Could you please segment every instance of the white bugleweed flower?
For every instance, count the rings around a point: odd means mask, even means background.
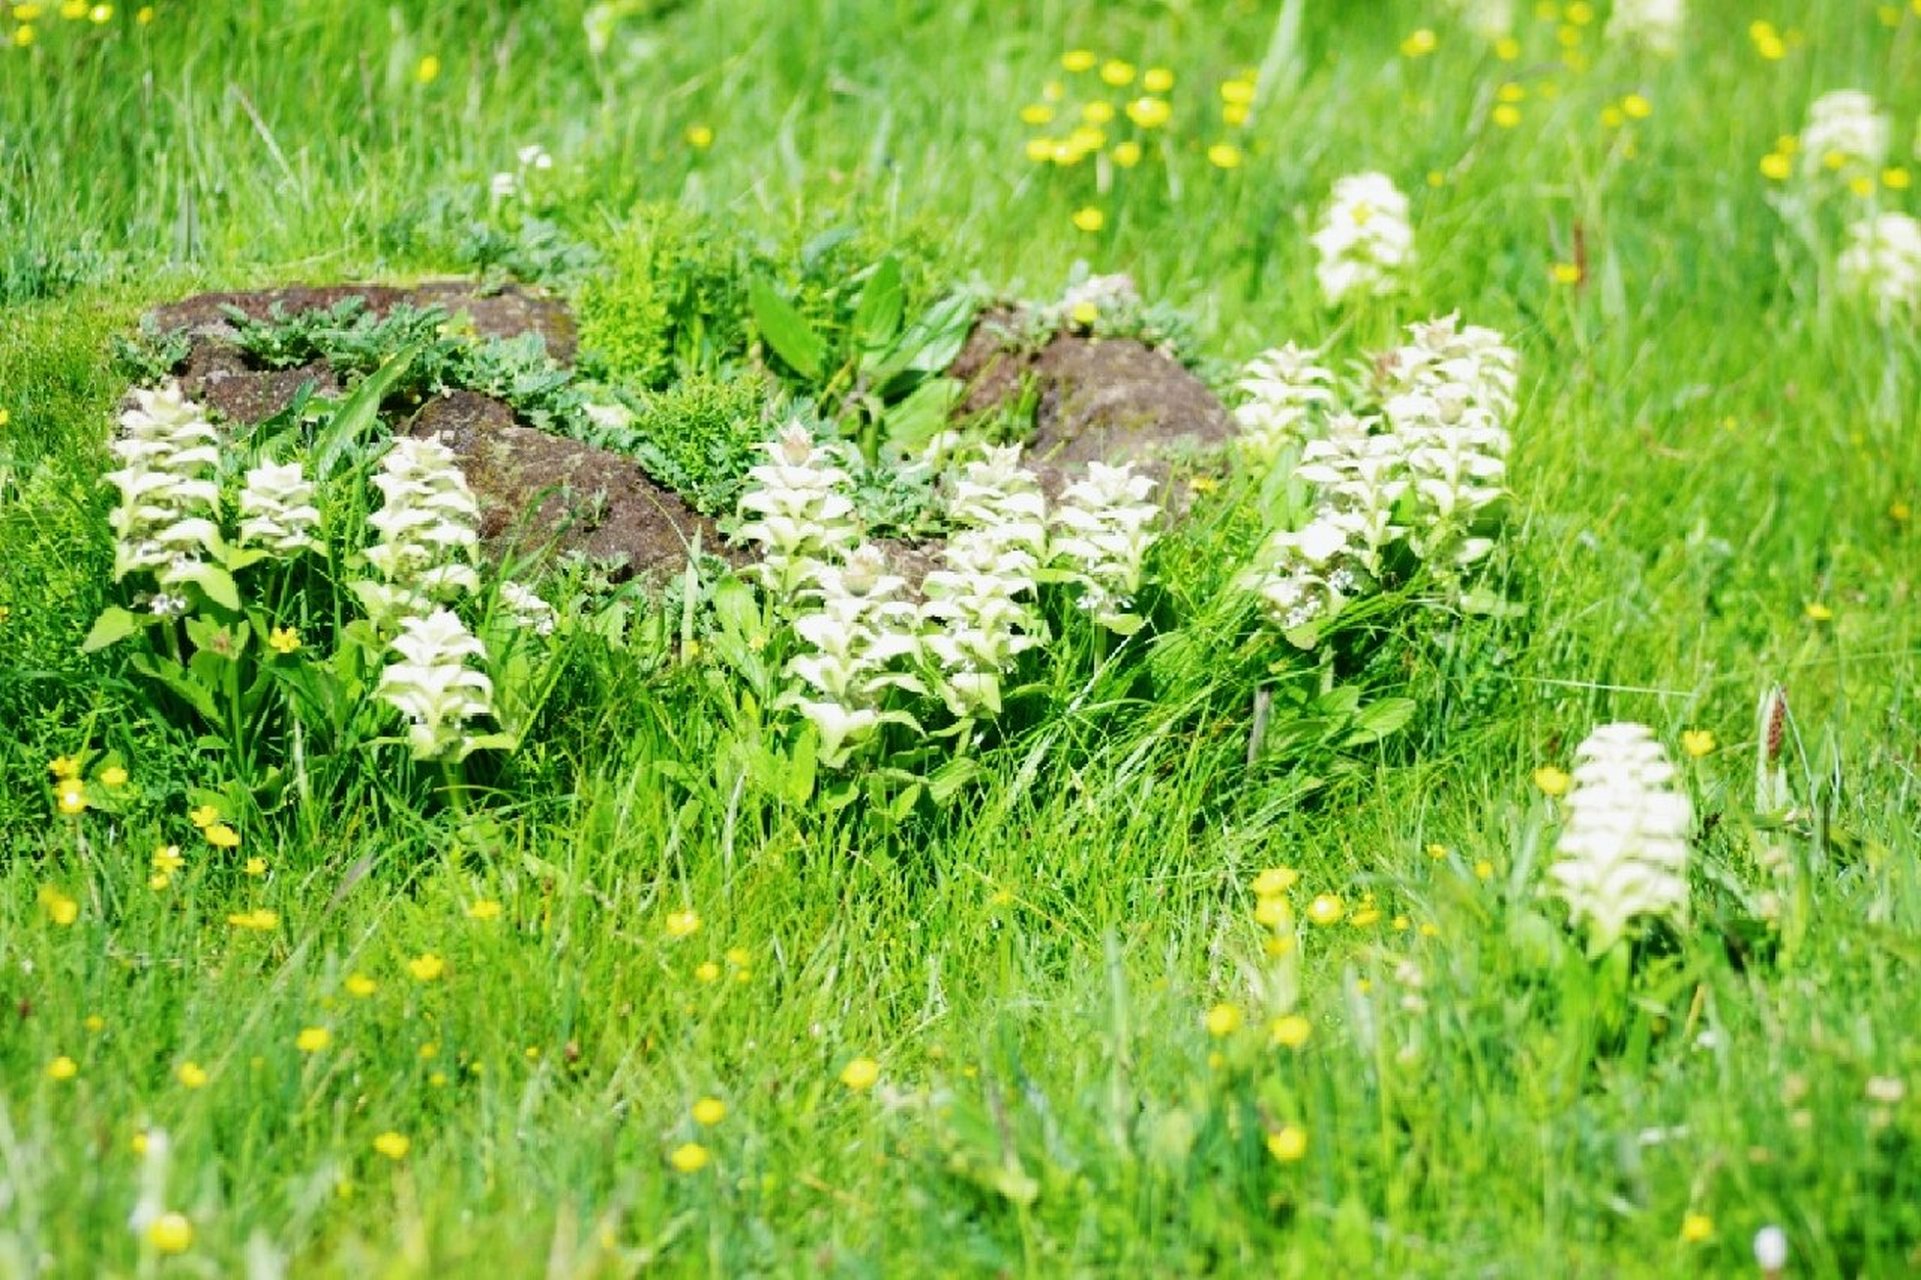
[[[818,444],[804,425],[793,421],[765,448],[769,461],[749,470],[748,486],[739,503],[740,512],[756,517],[739,531],[743,539],[760,544],[762,561],[758,571],[761,583],[786,602],[815,579],[820,565],[841,555],[859,540],[861,531],[852,501],[838,489],[850,479],[831,446]]]
[[[1459,14],[1462,22],[1471,30],[1485,39],[1493,40],[1507,35],[1512,31],[1515,21],[1514,0],[1449,0],[1450,7]]]
[[[1688,901],[1687,871],[1692,814],[1688,797],[1674,786],[1676,770],[1647,727],[1633,722],[1599,725],[1578,748],[1567,804],[1568,818],[1557,845],[1558,856],[1549,873],[1557,892],[1569,905],[1573,922],[1587,930],[1590,954],[1601,954],[1619,941],[1635,918],[1684,916]]]
[[[316,535],[321,516],[314,502],[314,487],[298,462],[281,465],[264,465],[248,470],[239,499],[239,540],[241,547],[258,549],[289,557],[320,548]]]
[[[1131,634],[1143,621],[1130,612],[1133,598],[1140,589],[1147,552],[1155,540],[1159,508],[1151,499],[1156,481],[1134,471],[1132,464],[1109,465],[1091,461],[1085,477],[1065,488],[1051,519],[1051,563],[1067,571],[1083,588],[1078,603],[1100,625],[1121,634]]]
[[[1415,255],[1408,201],[1388,176],[1374,171],[1340,178],[1334,185],[1332,200],[1321,226],[1310,239],[1321,256],[1315,274],[1328,304],[1337,306],[1351,294],[1385,294],[1393,291]]]
[[[1681,34],[1686,22],[1686,0],[1615,0],[1606,31],[1609,40],[1637,43],[1662,56],[1672,56],[1678,52]]]
[[[928,628],[921,639],[924,649],[940,666],[939,693],[956,717],[1000,712],[1001,679],[1021,652],[1043,642],[1046,630],[1033,600],[1038,589],[1035,573],[1047,558],[1046,502],[1037,477],[1020,466],[1020,446],[987,450],[986,458],[966,465],[952,483],[946,506],[952,529],[940,569],[928,573],[921,587],[926,599],[920,613]]]
[[[1848,244],[1839,257],[1837,268],[1842,287],[1850,293],[1871,299],[1886,310],[1921,308],[1921,221],[1901,213],[1884,213],[1856,223],[1848,231]]]
[[[380,538],[365,551],[366,559],[384,581],[370,593],[370,608],[382,622],[397,616],[419,616],[438,603],[448,603],[461,593],[479,590],[479,579],[471,563],[478,545],[479,508],[451,449],[438,440],[407,437],[397,439],[382,459],[381,470],[372,480],[383,496],[383,506],[368,518]]]
[[[1815,178],[1832,177],[1844,178],[1866,170],[1878,170],[1887,157],[1891,133],[1890,117],[1878,111],[1874,97],[1858,90],[1837,90],[1818,97],[1810,106],[1808,120],[1801,133],[1798,150],[1804,175]]]
[[[208,556],[218,554],[220,539],[217,523],[220,490],[214,476],[220,460],[220,436],[200,407],[184,397],[176,383],[159,388],[134,390],[135,405],[120,414],[120,431],[109,447],[123,465],[103,477],[119,491],[120,501],[108,519],[116,535],[115,581],[139,570],[152,571],[164,587],[190,581]]]
[[[378,695],[410,719],[409,743],[416,759],[439,759],[457,748],[456,759],[465,754],[465,726],[490,714],[493,688],[487,676],[467,665],[469,660],[486,661],[485,647],[453,612],[441,608],[424,617],[408,617],[391,646],[400,659],[384,668],[378,689]]]
[[[1519,356],[1498,331],[1478,325],[1461,325],[1458,312],[1407,327],[1411,341],[1390,351],[1378,365],[1385,378],[1380,391],[1384,398],[1406,393],[1426,393],[1447,406],[1480,407],[1502,424],[1515,411]]]
[[[550,636],[556,628],[557,616],[554,608],[533,590],[520,583],[509,580],[501,582],[500,600],[512,625],[521,629],[529,630],[540,636]]]
[[[1780,1226],[1770,1224],[1759,1229],[1754,1237],[1753,1250],[1756,1262],[1765,1274],[1772,1276],[1782,1271],[1786,1266],[1789,1250],[1786,1234]]]
[[[813,606],[794,620],[795,633],[811,650],[790,660],[787,673],[807,686],[786,697],[820,733],[819,761],[828,768],[840,767],[889,720],[907,719],[900,713],[888,713],[882,705],[890,690],[924,691],[908,669],[920,655],[916,606],[904,599],[905,580],[889,572],[883,553],[869,543],[851,550],[842,564],[816,563],[812,577],[814,584],[801,594]]]
[[[1244,455],[1262,466],[1271,466],[1286,449],[1300,445],[1314,434],[1319,417],[1335,404],[1334,373],[1317,362],[1321,353],[1290,344],[1263,352],[1249,362],[1236,386],[1245,398],[1233,411],[1240,432],[1239,445]]]

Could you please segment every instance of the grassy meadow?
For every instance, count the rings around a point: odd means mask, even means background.
[[[1610,33],[1610,4],[1521,2],[1499,32],[1440,0],[633,0],[629,4],[231,0],[0,4],[0,1276],[1255,1275],[1901,1275],[1921,1267],[1921,724],[1914,505],[1921,504],[1921,310],[1863,300],[1837,264],[1861,216],[1921,212],[1921,2],[1694,0],[1672,53]],[[717,560],[652,587],[526,568],[562,621],[492,672],[511,737],[455,765],[414,758],[401,719],[373,693],[378,640],[355,606],[337,533],[368,520],[379,396],[317,406],[283,438],[316,441],[363,409],[340,479],[317,500],[333,541],[259,599],[192,598],[248,635],[261,683],[181,664],[213,700],[152,675],[171,625],[87,649],[97,618],[134,600],[137,575],[116,583],[110,441],[123,398],[160,366],[129,340],[147,308],[207,289],[464,276],[529,283],[575,306],[592,394],[623,394],[699,474],[756,414],[855,434],[865,409],[776,333],[752,289],[769,280],[837,353],[857,352],[882,263],[909,318],[960,289],[1049,302],[1081,271],[1125,274],[1181,333],[1180,356],[1232,404],[1247,359],[1292,340],[1343,371],[1439,314],[1497,329],[1520,355],[1501,517],[1472,608],[1444,574],[1405,573],[1306,646],[1264,621],[1241,576],[1286,499],[1246,460],[1189,481],[1191,507],[1149,551],[1140,630],[1118,636],[1046,588],[1047,640],[1009,664],[1002,715],[946,737],[903,730],[836,769],[781,696],[791,629]],[[1648,725],[1689,804],[1686,908],[1595,948],[1550,887],[1578,743],[1612,720]],[[1339,177],[1386,173],[1406,195],[1415,256],[1394,291],[1327,303],[1310,239]],[[1891,124],[1886,153],[1857,172],[1798,154],[1810,102],[1838,88],[1866,92]],[[505,607],[490,569],[463,613],[498,653]],[[1756,1263],[1757,1231],[1785,1233],[1785,1271]],[[876,471],[862,513],[900,497]]]

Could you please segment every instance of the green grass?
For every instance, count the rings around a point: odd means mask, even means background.
[[[1269,56],[1273,6],[1234,2],[700,0],[626,22],[615,52],[590,55],[576,4],[159,3],[151,26],[40,19],[33,48],[0,50],[0,715],[0,1276],[252,1273],[498,1275],[749,1274],[1743,1274],[1756,1227],[1782,1224],[1798,1275],[1895,1275],[1921,1260],[1920,840],[1916,835],[1916,534],[1903,512],[1921,501],[1921,345],[1913,318],[1881,327],[1834,295],[1830,261],[1787,230],[1756,164],[1822,90],[1861,87],[1890,109],[1902,158],[1921,115],[1921,14],[1842,0],[1784,0],[1773,12],[1697,1],[1683,57],[1662,63],[1583,37],[1585,71],[1558,62],[1554,25],[1523,16],[1524,58],[1505,65],[1432,4],[1309,5],[1292,88],[1261,103],[1238,170],[1210,167],[1220,79]],[[1419,702],[1414,722],[1380,746],[1243,763],[1253,671],[1209,647],[1244,540],[1232,485],[1161,556],[1176,621],[1159,650],[1100,665],[1084,628],[1048,651],[975,787],[904,816],[784,800],[749,780],[761,722],[718,659],[580,651],[527,748],[463,809],[420,799],[398,754],[370,756],[340,805],[254,823],[233,857],[205,848],[186,821],[189,788],[219,785],[190,736],[152,723],[119,662],[77,648],[111,593],[102,440],[124,383],[109,348],[144,306],[204,287],[435,274],[470,264],[473,220],[524,246],[485,183],[533,141],[555,154],[531,205],[603,265],[519,259],[579,295],[634,265],[635,210],[670,201],[780,263],[836,225],[909,260],[919,289],[971,278],[1051,297],[1077,257],[1189,312],[1210,358],[1232,362],[1290,338],[1360,353],[1404,321],[1451,310],[1514,335],[1524,361],[1505,573],[1524,617],[1394,622],[1363,682]],[[1639,961],[1632,1000],[1550,946],[1555,911],[1538,896],[1555,815],[1529,775],[1609,718],[1714,731],[1720,749],[1685,768],[1702,823],[1693,928]],[[1033,167],[1017,114],[1076,45],[1177,72],[1169,152],[1096,192],[1090,170]],[[1800,801],[1827,796],[1833,834],[1806,873],[1805,938],[1735,947],[1740,905],[1764,886],[1750,811],[1755,696],[1777,680],[1790,691]],[[1412,194],[1421,263],[1407,296],[1337,317],[1314,296],[1308,226],[1336,176],[1375,167]],[[1305,927],[1294,958],[1264,957],[1248,883],[1273,864],[1301,871],[1296,897],[1374,895],[1379,923]],[[162,1259],[127,1228],[149,1125],[172,1136],[167,1202],[196,1226],[189,1252]],[[124,814],[55,815],[47,762],[83,749],[115,752],[132,774]],[[1784,60],[1762,60],[1745,29],[1761,16],[1804,36]],[[1312,1030],[1298,1050],[1267,1045],[1267,1018],[1297,1004]],[[147,888],[150,851],[181,843],[189,866],[164,893]],[[1579,230],[1592,270],[1580,290],[1551,283]],[[1282,1164],[1264,1146],[1281,1122],[1307,1131],[1307,1156]],[[1500,84],[1527,86],[1518,128],[1488,122]],[[1654,114],[1610,132],[1601,111],[1634,91]],[[1225,1001],[1248,1026],[1215,1039],[1202,1018]],[[697,1137],[712,1163],[684,1174],[666,1156]],[[881,1064],[870,1091],[838,1079],[858,1056]],[[1398,52],[1419,26],[1441,34],[1431,58]],[[273,931],[232,929],[230,913],[273,910]],[[40,903],[51,886],[79,908],[65,927]],[[728,1107],[705,1132],[689,1116],[704,1095]],[[1097,236],[1069,220],[1088,203],[1108,213]],[[412,1141],[398,1162],[372,1146],[388,1130]],[[438,954],[445,974],[418,982],[407,961]]]

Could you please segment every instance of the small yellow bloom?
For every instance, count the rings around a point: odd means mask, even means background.
[[[89,6],[86,0],[63,0],[60,11],[63,18],[69,20],[78,20],[84,18],[88,12]]]
[[[1305,1130],[1298,1125],[1286,1125],[1268,1136],[1266,1143],[1267,1149],[1276,1160],[1285,1163],[1297,1162],[1305,1156],[1308,1146],[1308,1138]]]
[[[1512,62],[1518,60],[1522,52],[1522,48],[1518,40],[1511,37],[1502,37],[1494,44],[1494,52],[1497,59],[1503,62]]]
[[[1629,119],[1642,120],[1652,116],[1653,108],[1650,100],[1641,94],[1635,93],[1622,98],[1620,105],[1623,112]]]
[[[437,56],[430,54],[420,58],[415,70],[415,77],[419,84],[430,84],[439,77],[442,67],[441,59]]]
[[[1849,181],[1849,191],[1859,199],[1866,199],[1872,196],[1876,188],[1874,178],[1867,175],[1857,175]]]
[[[79,903],[59,890],[49,886],[40,891],[39,902],[46,911],[50,919],[55,926],[66,927],[72,925],[77,918],[79,911]]]
[[[191,1247],[194,1237],[194,1229],[190,1221],[183,1215],[177,1212],[167,1212],[158,1216],[147,1226],[146,1235],[149,1244],[160,1254],[177,1255],[184,1253]]]
[[[696,123],[688,127],[683,135],[686,143],[695,150],[707,150],[715,140],[714,130],[706,124]]]
[[[184,865],[185,861],[177,845],[166,845],[156,849],[150,864],[156,872],[171,874],[180,870]]]
[[[1130,169],[1138,165],[1144,154],[1139,143],[1130,140],[1116,145],[1111,152],[1111,157],[1115,165],[1124,169]]]
[[[1291,953],[1295,945],[1295,940],[1291,935],[1279,934],[1264,939],[1263,950],[1268,957],[1278,959]]]
[[[1225,103],[1240,105],[1252,105],[1256,95],[1256,84],[1250,79],[1237,78],[1224,81],[1219,88],[1220,96]]]
[[[1098,61],[1096,54],[1089,50],[1077,49],[1066,52],[1061,59],[1061,67],[1071,73],[1081,73],[1092,69]]]
[[[1787,46],[1779,36],[1769,35],[1764,38],[1756,38],[1755,43],[1756,51],[1765,61],[1779,61],[1786,56]]]
[[[417,1050],[417,1056],[420,1061],[430,1061],[438,1057],[440,1047],[437,1041],[428,1041],[421,1044]]]
[[[69,1056],[62,1055],[52,1059],[45,1072],[49,1078],[56,1081],[67,1081],[73,1079],[79,1072],[78,1064]]]
[[[258,856],[254,856],[247,859],[243,867],[243,873],[251,877],[259,877],[264,876],[268,868],[266,858]]]
[[[1684,752],[1692,758],[1701,758],[1713,752],[1718,744],[1712,730],[1702,729],[1687,729],[1681,735],[1681,742]]]
[[[1889,190],[1907,190],[1911,184],[1911,177],[1908,169],[1897,167],[1892,167],[1883,170],[1880,177],[1881,184]]]
[[[411,1148],[411,1140],[406,1136],[394,1131],[386,1131],[377,1136],[373,1141],[373,1148],[379,1154],[393,1161],[398,1161],[406,1157]]]
[[[1104,83],[1114,87],[1121,87],[1132,83],[1136,76],[1136,69],[1133,64],[1120,60],[1109,60],[1100,68],[1100,77]]]
[[[1066,90],[1065,85],[1058,81],[1050,81],[1044,84],[1042,94],[1043,100],[1052,103],[1059,103],[1065,96]]]
[[[329,1046],[332,1041],[331,1031],[324,1027],[306,1027],[298,1033],[295,1041],[297,1049],[301,1052],[310,1054],[320,1052]]]
[[[1498,101],[1506,103],[1518,103],[1526,99],[1527,94],[1525,86],[1511,81],[1502,85],[1497,92]]]
[[[1225,170],[1232,170],[1241,166],[1244,158],[1242,151],[1237,145],[1227,142],[1221,142],[1208,147],[1207,156],[1210,163],[1216,167]]]
[[[114,14],[114,6],[102,3],[92,6],[88,13],[89,20],[96,25],[102,25],[111,21]]]
[[[722,976],[722,971],[719,965],[711,961],[706,961],[696,967],[694,975],[696,980],[704,984],[712,984],[719,981]]]
[[[1767,178],[1774,181],[1785,181],[1792,175],[1792,163],[1789,156],[1777,151],[1764,156],[1760,162],[1760,171]]]
[[[36,29],[30,25],[23,24],[16,27],[11,38],[14,45],[20,48],[29,48],[36,40]]]
[[[57,808],[62,815],[75,816],[85,811],[88,805],[83,784],[76,780],[69,779],[61,782],[56,792]]]
[[[1274,1045],[1296,1050],[1306,1043],[1311,1033],[1311,1025],[1305,1017],[1297,1013],[1275,1018],[1270,1026],[1270,1039]]]
[[[1286,892],[1297,884],[1301,874],[1293,868],[1285,867],[1271,867],[1260,872],[1252,882],[1252,888],[1257,897],[1267,898],[1276,896]]]
[[[1511,104],[1504,103],[1495,107],[1491,115],[1492,122],[1500,128],[1514,128],[1522,121],[1522,114],[1518,108]]]
[[[1494,864],[1489,860],[1484,858],[1476,861],[1473,868],[1473,872],[1476,878],[1483,881],[1491,880],[1495,872]]]
[[[1710,1216],[1703,1214],[1690,1212],[1684,1216],[1681,1228],[1681,1239],[1687,1243],[1705,1243],[1714,1237],[1714,1223]]]
[[[1116,113],[1112,104],[1104,101],[1096,101],[1085,104],[1080,112],[1083,122],[1092,125],[1103,125],[1112,121]]]
[[[875,1060],[867,1057],[857,1057],[846,1064],[839,1077],[842,1084],[853,1091],[863,1091],[871,1087],[878,1081],[880,1074],[880,1066]]]
[[[665,923],[665,930],[669,938],[678,940],[692,936],[701,926],[701,920],[697,912],[690,908],[668,914]]]
[[[1243,1016],[1239,1008],[1232,1003],[1222,1002],[1211,1007],[1204,1016],[1203,1023],[1209,1035],[1215,1038],[1221,1038],[1231,1035],[1243,1025]]]
[[[1579,264],[1571,262],[1555,262],[1550,269],[1550,275],[1555,284],[1569,286],[1580,283],[1582,279],[1582,270]]]
[[[197,1090],[208,1084],[209,1076],[205,1069],[195,1062],[190,1060],[181,1063],[175,1071],[178,1082],[184,1087],[190,1090]]]
[[[349,975],[344,981],[344,988],[348,994],[360,999],[369,998],[375,994],[378,988],[377,982],[363,974],[355,973]]]
[[[1042,137],[1030,139],[1025,146],[1025,154],[1030,161],[1036,163],[1045,163],[1053,158],[1055,147],[1054,141],[1049,138]]]
[[[1420,935],[1427,938],[1434,938],[1440,936],[1440,930],[1438,926],[1432,922],[1424,922],[1417,928]]]
[[[1420,28],[1411,33],[1401,42],[1400,51],[1407,58],[1420,58],[1431,54],[1438,45],[1438,38],[1433,30],[1426,28]]]
[[[415,980],[424,983],[431,982],[439,979],[444,975],[446,967],[444,959],[433,953],[425,953],[407,960],[408,971]]]
[[[278,926],[279,918],[275,912],[264,908],[257,908],[247,912],[235,913],[228,916],[228,923],[233,927],[245,930],[263,932],[271,931]]]
[[[154,6],[144,6],[136,11],[135,19],[137,24],[143,26],[151,24],[156,16]]]
[[[1244,126],[1250,118],[1251,110],[1248,106],[1240,104],[1227,104],[1223,106],[1221,114],[1223,123],[1229,127],[1238,128]]]
[[[1171,90],[1175,83],[1175,75],[1170,69],[1157,67],[1146,71],[1142,78],[1142,85],[1149,93],[1164,94]]]
[[[1352,914],[1349,918],[1350,925],[1357,928],[1370,926],[1378,923],[1382,916],[1382,912],[1377,907],[1365,906]]]
[[[83,1021],[83,1025],[88,1031],[96,1034],[104,1030],[106,1025],[104,1018],[96,1014],[90,1014]]]
[[[1021,109],[1019,116],[1023,123],[1036,126],[1043,125],[1051,122],[1055,116],[1055,110],[1051,105],[1044,103],[1026,105]]]
[[[1338,896],[1330,894],[1320,894],[1313,899],[1308,909],[1308,918],[1315,924],[1324,926],[1333,924],[1339,921],[1345,913],[1345,905]]]
[[[301,647],[301,637],[296,629],[285,627],[276,627],[269,632],[268,646],[283,656],[291,655]]]
[[[1566,772],[1552,765],[1545,765],[1536,769],[1533,774],[1533,781],[1537,788],[1546,795],[1552,797],[1565,796],[1571,784],[1571,778]]]
[[[214,805],[203,805],[189,810],[188,817],[195,826],[203,831],[220,821],[220,811]]]
[[[208,843],[218,848],[229,849],[237,847],[241,842],[240,836],[233,828],[224,823],[218,822],[204,829],[203,834]]]
[[[118,765],[111,765],[102,770],[99,775],[99,780],[102,785],[111,789],[117,789],[125,786],[129,779],[128,770]]]
[[[1161,127],[1171,118],[1172,107],[1165,99],[1147,96],[1130,101],[1125,108],[1125,113],[1130,121],[1140,128],[1149,130]]]
[[[489,899],[476,900],[465,909],[468,918],[478,921],[489,921],[497,919],[502,915],[502,905],[497,901]]]
[[[1888,513],[1890,519],[1897,524],[1905,524],[1912,518],[1912,509],[1907,502],[1897,500],[1890,505]]]
[[[1284,928],[1293,922],[1293,913],[1286,899],[1279,896],[1257,900],[1254,916],[1257,923],[1265,927],[1277,929]]]
[[[737,966],[745,966],[751,963],[751,955],[747,948],[736,946],[727,949],[724,954],[724,958],[731,964]]]
[[[1811,620],[1817,622],[1827,622],[1832,620],[1834,616],[1832,609],[1824,603],[1816,601],[1806,603],[1805,614]]]
[[[1848,165],[1851,156],[1846,152],[1837,149],[1827,151],[1822,155],[1821,160],[1823,167],[1832,172],[1838,172]]]
[[[691,1114],[696,1123],[706,1127],[711,1127],[720,1124],[727,1114],[727,1107],[722,1100],[710,1096],[699,1099],[692,1107]]]
[[[1604,127],[1611,130],[1621,128],[1624,124],[1626,119],[1625,115],[1617,105],[1609,104],[1603,108],[1600,118]]]
[[[711,1159],[709,1151],[699,1143],[687,1142],[674,1149],[669,1156],[669,1162],[676,1171],[685,1174],[697,1173],[708,1165]]]
[[[1575,0],[1566,7],[1564,15],[1568,23],[1577,26],[1585,26],[1591,23],[1594,17],[1594,8],[1584,0]]]
[[[1100,232],[1107,222],[1104,212],[1096,207],[1088,206],[1077,210],[1072,216],[1073,225],[1081,231],[1090,234]]]

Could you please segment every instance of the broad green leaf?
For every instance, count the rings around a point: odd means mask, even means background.
[[[904,400],[884,413],[884,433],[889,446],[909,455],[918,455],[939,432],[946,428],[950,415],[964,394],[965,386],[956,379],[936,376],[923,383]]]
[[[93,653],[112,645],[141,629],[147,623],[126,609],[115,606],[104,610],[90,630],[81,647],[82,653]]]
[[[359,384],[339,407],[317,436],[313,453],[314,474],[319,481],[329,478],[362,440],[378,423],[378,411],[387,394],[412,365],[422,350],[422,345],[416,345],[396,354]]]
[[[899,332],[903,311],[903,295],[901,267],[898,258],[889,255],[876,264],[866,282],[857,304],[853,322],[853,332],[856,343],[865,351],[883,349]]]
[[[766,342],[781,359],[802,376],[811,380],[819,378],[826,352],[824,343],[795,308],[783,298],[764,280],[757,277],[750,283],[749,300],[755,323]]]
[[[148,654],[137,654],[130,660],[134,669],[160,683],[189,704],[206,720],[213,723],[220,723],[222,718],[210,690],[170,663],[159,660]]]
[[[237,611],[241,608],[240,599],[236,583],[227,571],[212,563],[201,563],[185,576],[187,580],[197,585],[210,600],[225,609]]]
[[[1356,715],[1353,727],[1344,742],[1344,746],[1356,746],[1378,741],[1405,726],[1412,718],[1418,706],[1415,700],[1407,698],[1387,698],[1370,704]]]

